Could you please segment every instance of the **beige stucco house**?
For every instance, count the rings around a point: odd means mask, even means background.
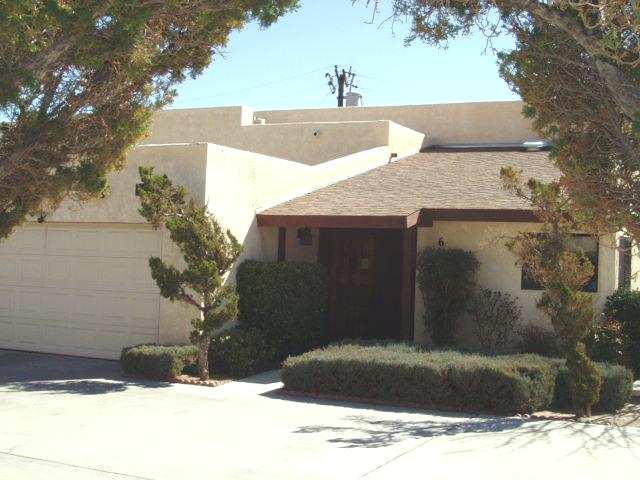
[[[523,307],[525,321],[545,323],[534,305],[540,291],[528,289],[520,269],[504,246],[505,236],[538,228],[529,206],[500,189],[499,168],[508,164],[522,169],[526,175],[548,180],[558,176],[545,151],[526,148],[525,143],[539,140],[522,115],[520,102],[481,103],[279,111],[256,111],[243,107],[173,110],[157,113],[150,136],[131,152],[125,169],[111,177],[112,193],[108,198],[82,205],[67,203],[42,223],[29,223],[0,245],[0,347],[116,359],[122,347],[143,342],[186,342],[192,310],[162,299],[148,272],[147,260],[152,254],[174,262],[180,261],[165,231],[152,229],[137,213],[138,201],[134,192],[138,165],[151,165],[187,187],[195,199],[206,203],[221,223],[232,231],[244,245],[243,259],[312,261],[324,263],[330,270],[331,306],[330,332],[337,337],[372,336],[425,341],[421,298],[415,283],[415,257],[427,244],[472,249],[480,261],[479,284],[517,296]],[[618,236],[610,234],[591,244],[598,266],[593,288],[599,307],[618,285],[621,269],[629,271],[617,249]]]

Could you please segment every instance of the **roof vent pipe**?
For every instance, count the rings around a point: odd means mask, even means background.
[[[551,143],[549,141],[545,140],[542,140],[538,141],[527,141],[522,144],[523,148],[527,150],[528,151],[537,151],[545,149],[551,147]]]

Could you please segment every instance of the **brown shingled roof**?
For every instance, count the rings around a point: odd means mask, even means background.
[[[531,211],[531,206],[503,189],[499,177],[500,168],[509,165],[521,170],[525,178],[533,177],[545,181],[558,179],[559,172],[549,159],[546,151],[461,151],[435,151],[420,153],[377,168],[270,208],[260,213],[258,219],[260,225],[280,225],[285,217],[291,217],[287,225],[302,217],[322,218],[335,217],[354,218],[358,217],[397,218],[415,216],[422,210],[445,211],[469,210],[503,212]],[[307,221],[306,225],[313,226],[313,222]]]

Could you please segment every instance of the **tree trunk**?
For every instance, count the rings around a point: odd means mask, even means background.
[[[211,339],[210,335],[205,335],[198,344],[199,350],[198,363],[198,367],[200,379],[204,381],[209,380],[210,376],[209,371],[209,365],[208,356],[210,347]]]

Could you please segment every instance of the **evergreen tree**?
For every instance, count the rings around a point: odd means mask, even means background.
[[[520,264],[527,268],[528,274],[545,289],[537,305],[550,319],[566,354],[566,364],[570,373],[570,389],[575,410],[578,416],[591,416],[591,406],[597,402],[602,384],[602,377],[596,365],[587,356],[584,339],[594,319],[593,295],[581,291],[593,275],[594,268],[584,251],[572,249],[572,235],[579,227],[571,215],[572,208],[560,185],[556,182],[545,184],[535,180],[529,180],[524,188],[520,173],[511,168],[502,168],[501,175],[504,186],[518,196],[531,202],[542,225],[541,233],[521,233],[508,241],[507,246],[516,256]]]
[[[122,166],[128,149],[145,135],[153,113],[173,100],[176,85],[189,77],[197,77],[211,62],[213,55],[225,46],[231,32],[254,20],[265,27],[296,6],[297,0],[12,0],[0,2],[0,241],[30,216],[40,215],[54,209],[67,197],[80,200],[108,194],[107,173]]]
[[[571,197],[574,216],[582,217],[593,231],[626,231],[640,243],[640,177],[637,173],[640,169],[640,9],[637,0],[601,0],[592,2],[575,0],[365,0],[376,8],[388,4],[392,16],[400,20],[409,20],[412,30],[406,42],[417,40],[445,47],[451,39],[480,29],[487,37],[489,47],[492,38],[505,35],[515,39],[515,49],[498,52],[501,75],[526,104],[524,113],[532,119],[534,127],[542,137],[554,141],[553,158],[563,174],[562,182],[565,192]]]
[[[237,317],[238,307],[238,298],[233,286],[225,284],[225,278],[243,249],[229,230],[225,231],[204,206],[197,205],[191,200],[186,200],[187,192],[183,186],[175,186],[167,176],[155,174],[153,167],[139,167],[141,182],[135,187],[141,203],[140,214],[156,228],[164,225],[168,231],[171,239],[181,251],[186,267],[182,272],[174,266],[165,264],[159,257],[149,258],[150,273],[158,286],[162,296],[172,301],[181,301],[198,309],[200,315],[192,320],[191,340],[199,349],[198,365],[200,378],[206,381],[209,377],[208,354],[213,333],[223,325]]]

